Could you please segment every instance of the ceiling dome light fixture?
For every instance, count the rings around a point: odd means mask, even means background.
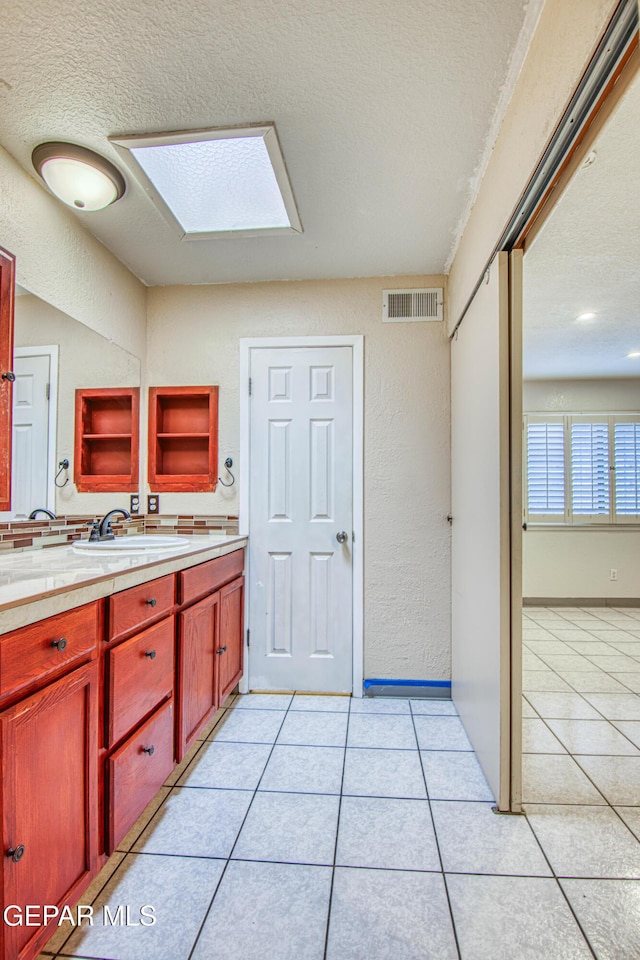
[[[53,193],[67,205],[77,210],[87,211],[96,211],[104,208],[118,200],[125,192],[125,181],[119,170],[105,158],[86,148],[74,144],[59,142],[46,142],[36,147],[32,154],[32,162],[36,170]]]
[[[576,321],[581,322],[586,322],[596,319],[597,314],[593,312],[586,312],[581,314],[576,317]]]
[[[640,351],[631,351],[627,356],[627,358],[635,359],[640,358]]]

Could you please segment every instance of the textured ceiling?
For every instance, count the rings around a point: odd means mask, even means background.
[[[627,354],[640,348],[640,82],[639,74],[594,145],[595,163],[579,169],[524,260],[524,374],[530,378],[585,377],[640,377],[640,359],[628,359]],[[576,322],[576,317],[585,312],[598,314],[591,322]]]
[[[441,272],[451,248],[454,231],[468,204],[469,194],[526,12],[524,0],[314,0],[183,0],[165,4],[143,0],[34,0],[15,4],[3,20],[0,42],[0,142],[29,172],[32,147],[45,140],[65,139],[93,148],[119,162],[106,137],[275,121],[304,229],[303,236],[178,242],[161,214],[127,173],[128,194],[106,211],[76,216],[140,278],[150,284],[196,283]]]

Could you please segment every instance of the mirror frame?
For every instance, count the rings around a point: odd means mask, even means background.
[[[15,256],[0,247],[0,434],[0,511],[7,511],[11,509],[11,470],[13,391],[13,347],[14,325],[15,283]]]

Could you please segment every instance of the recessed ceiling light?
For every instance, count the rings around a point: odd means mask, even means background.
[[[633,359],[640,358],[640,351],[632,351],[634,352],[630,352],[627,356],[627,358],[631,358]]]
[[[36,147],[32,154],[32,163],[51,191],[66,204],[74,209],[89,212],[100,210],[119,199],[125,193],[125,181],[116,167],[103,157],[86,148],[77,145],[60,142],[46,142]]]
[[[203,239],[234,236],[252,236],[300,233],[302,229],[275,129],[272,123],[260,126],[121,138],[111,140],[161,211],[178,230],[182,239]]]
[[[597,314],[593,312],[586,312],[579,315],[575,318],[577,322],[586,322],[596,319]]]

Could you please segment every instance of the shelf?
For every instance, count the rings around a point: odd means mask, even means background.
[[[171,439],[198,439],[203,438],[208,440],[209,436],[209,433],[158,433],[156,437],[160,440]]]
[[[149,393],[149,486],[152,491],[203,492],[215,490],[217,482],[218,387],[214,386],[199,387],[151,387]]]
[[[79,492],[134,492],[138,491],[139,435],[139,387],[124,388],[82,389],[76,390],[76,407],[74,481]]]

